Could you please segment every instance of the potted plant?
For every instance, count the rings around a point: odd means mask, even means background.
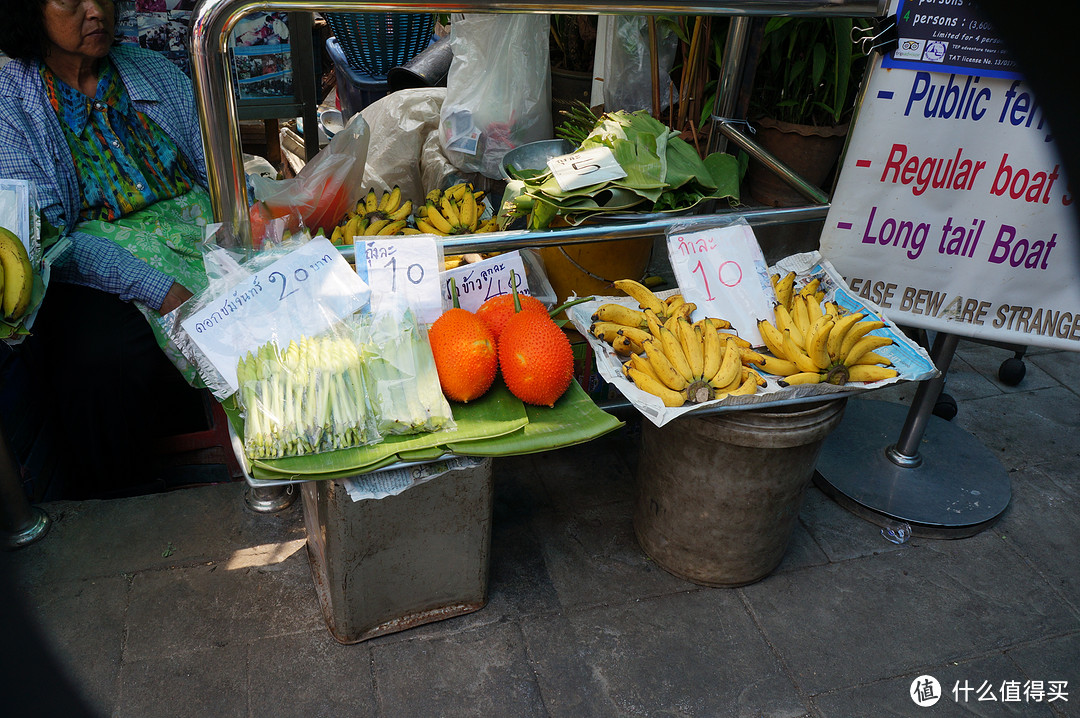
[[[750,118],[757,130],[756,139],[766,149],[812,184],[822,187],[835,168],[848,128],[866,61],[866,55],[857,49],[850,36],[855,22],[850,18],[774,17],[764,24],[750,102]],[[748,191],[755,200],[771,206],[787,206],[806,203],[805,198],[759,163],[751,162],[748,174]]]
[[[590,105],[594,59],[597,33],[597,15],[551,15],[549,43],[553,116],[557,116],[559,110],[566,109],[576,101]]]

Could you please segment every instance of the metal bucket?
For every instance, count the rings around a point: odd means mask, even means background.
[[[638,474],[639,491],[634,517],[635,534],[645,553],[668,572],[703,586],[732,587],[750,584],[768,576],[782,561],[824,440],[840,422],[847,399],[835,399],[824,402],[758,410],[735,411],[700,417],[682,417],[660,428],[644,420]]]
[[[349,644],[475,611],[486,605],[493,496],[492,459],[488,459],[476,467],[451,471],[388,498],[353,501],[340,480],[308,481],[301,487],[311,569],[324,617],[331,635],[340,643]]]

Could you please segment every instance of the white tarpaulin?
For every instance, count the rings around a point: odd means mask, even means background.
[[[844,277],[853,292],[880,305],[897,324],[1015,344],[1080,350],[1080,261],[1074,187],[1070,189],[1047,123],[1032,92],[1021,81],[904,69],[881,69],[880,60],[871,72],[821,239],[821,252]]]

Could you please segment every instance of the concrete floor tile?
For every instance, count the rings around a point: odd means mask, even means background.
[[[1002,654],[970,661],[925,666],[909,674],[814,697],[813,703],[821,718],[850,718],[854,716],[888,716],[900,718],[925,718],[929,716],[958,716],[992,718],[1012,716],[1053,718],[1055,712],[1046,704],[1024,702],[1022,694],[1011,692],[1024,684],[1025,675]],[[932,676],[938,683],[937,702],[930,706],[919,706],[912,697],[912,690],[923,697],[928,697],[923,676]]]
[[[1071,718],[1080,717],[1080,632],[1031,644],[1008,651],[1006,655],[1016,663],[1030,681],[1042,681],[1045,688],[1050,681],[1067,682],[1067,700],[1055,700],[1046,704],[1053,708],[1056,715]]]
[[[53,583],[45,590],[35,590],[26,594],[26,604],[39,629],[39,634],[46,648],[61,665],[86,702],[104,714],[110,714],[116,707],[116,695],[121,664],[129,586],[126,577],[78,579]]]
[[[1080,468],[1080,396],[1060,387],[1055,387],[985,399],[961,402],[955,423],[972,432],[998,457],[1007,469],[1022,468],[1068,457],[1075,468]]]
[[[1037,367],[1068,389],[1075,393],[1080,393],[1080,352],[1054,351],[1034,355],[1025,359],[1026,363]]]
[[[541,542],[548,572],[558,594],[560,604],[564,609],[581,606],[627,602],[636,598],[686,590],[695,586],[668,573],[646,555],[635,537],[632,522],[632,504],[625,502],[582,508],[577,511],[539,516],[534,522],[535,532]]]
[[[372,716],[376,714],[376,705],[370,648],[365,644],[343,646],[335,641],[326,630],[304,632],[252,641],[249,646],[248,661],[248,676],[250,715],[254,718],[342,718],[348,716]]]
[[[790,668],[801,689],[811,693],[871,682],[913,670],[919,666],[963,659],[1039,637],[1058,635],[1076,627],[1076,615],[1029,565],[1014,552],[1003,547],[997,536],[984,532],[974,537],[957,541],[912,540],[904,549],[808,570],[779,574],[742,589],[765,635]]]
[[[213,564],[162,571],[138,573],[133,580],[128,618],[128,635],[124,660],[139,660],[243,643],[257,638],[315,629],[324,625],[303,548],[277,567],[251,567],[229,568],[228,564]]]
[[[379,714],[396,718],[469,715],[508,718],[546,715],[537,681],[525,651],[525,643],[517,624],[503,622],[440,638],[407,640],[372,647],[375,683]]]
[[[833,562],[874,555],[881,552],[897,550],[901,547],[883,538],[880,527],[852,513],[835,502],[815,487],[811,487],[806,496],[800,516],[800,522],[829,560]]]
[[[189,718],[197,716],[213,716],[217,718],[245,718],[249,717],[246,656],[247,645],[237,644],[209,647],[198,651],[158,656],[149,659],[126,662],[121,672],[122,688],[114,718]]]
[[[745,610],[735,589],[696,589],[689,592],[547,617],[523,625],[536,671],[552,716],[644,716],[673,715],[718,718],[725,716],[767,716],[796,718],[808,710]]]
[[[123,499],[55,502],[42,504],[54,522],[45,538],[19,551],[18,564],[27,577],[39,583],[66,579],[72,563],[80,565],[80,575],[85,577],[114,575],[226,559],[236,551],[305,537],[298,503],[277,514],[255,514],[244,506],[241,483],[231,483]]]
[[[1080,490],[1065,489],[1053,481],[1038,467],[1012,473],[1012,499],[1006,513],[990,530],[1023,556],[1073,608],[1080,617],[1080,549],[1076,542],[1077,517],[1080,513]]]

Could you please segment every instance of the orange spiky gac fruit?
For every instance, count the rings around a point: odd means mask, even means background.
[[[487,300],[477,309],[476,313],[488,326],[497,342],[506,323],[515,312],[513,293],[493,297]],[[519,294],[518,297],[522,311],[537,311],[547,315],[547,309],[543,303],[532,296]]]
[[[443,313],[430,327],[428,336],[443,393],[450,400],[466,403],[484,395],[493,383],[498,367],[498,358],[495,341],[485,323],[476,314],[460,308],[452,308]]]
[[[567,390],[573,378],[574,359],[570,343],[566,335],[545,312],[521,311],[511,316],[504,326],[498,342],[499,364],[506,385],[513,395],[528,404],[551,407]]]

